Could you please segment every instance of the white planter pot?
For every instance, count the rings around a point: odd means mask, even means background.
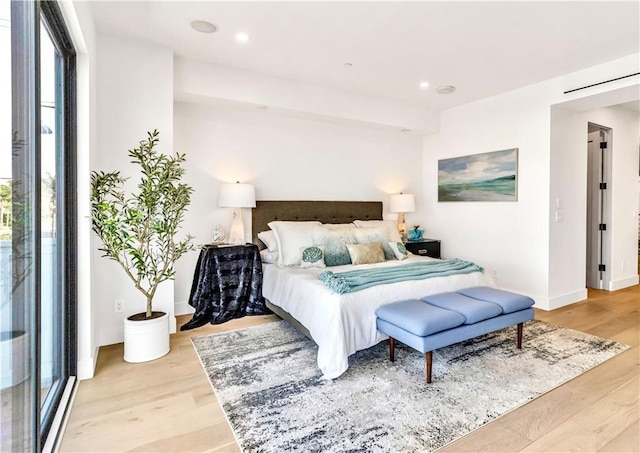
[[[1,372],[0,383],[0,391],[12,387],[21,383],[29,377],[29,365],[28,361],[29,355],[29,335],[24,332],[3,332],[3,338],[6,334],[7,338],[0,339],[0,368]]]
[[[167,354],[170,350],[169,341],[169,318],[167,313],[162,313],[162,316],[155,318],[139,320],[124,319],[124,361],[132,363],[139,363],[154,360]]]

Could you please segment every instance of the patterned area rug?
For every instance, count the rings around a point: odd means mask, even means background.
[[[388,361],[388,341],[350,356],[350,368],[335,381],[323,380],[316,364],[317,346],[282,320],[250,328],[191,339],[242,449],[246,452],[316,451],[321,452],[367,451],[402,452],[431,452],[547,392],[628,348],[623,344],[538,321],[525,323],[522,351],[515,348],[515,327],[434,351],[433,357],[433,384],[426,384],[424,355],[401,344],[397,345],[395,363]]]

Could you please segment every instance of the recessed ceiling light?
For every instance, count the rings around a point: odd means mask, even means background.
[[[453,86],[439,86],[437,89],[437,93],[440,94],[448,94],[452,93],[457,89]]]
[[[237,41],[242,42],[247,42],[251,39],[250,38],[247,33],[242,32],[238,32],[240,33],[236,33],[235,37]]]
[[[353,66],[353,64],[351,63],[344,63],[344,66],[349,69],[351,69]]]
[[[257,107],[257,109],[262,110],[267,110],[269,107],[265,105],[261,105]]]
[[[419,87],[420,85],[420,89],[424,89],[423,90],[428,88],[429,87],[429,83],[426,81],[421,81]]]
[[[196,20],[191,22],[191,27],[196,30],[202,33],[214,33],[218,31],[218,27],[216,25],[209,22],[200,20]]]
[[[406,129],[401,129],[401,133],[402,132],[406,133],[411,131],[411,129],[410,129],[404,128]]]

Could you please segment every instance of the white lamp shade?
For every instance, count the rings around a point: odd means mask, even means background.
[[[219,200],[219,207],[245,208],[256,208],[255,187],[251,184],[232,183],[234,184],[222,184],[220,189]]]
[[[413,194],[396,194],[394,195],[390,195],[389,200],[389,211],[392,212],[398,213],[415,212],[415,202]]]

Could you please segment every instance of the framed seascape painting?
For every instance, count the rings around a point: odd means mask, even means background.
[[[517,201],[518,148],[509,149],[440,160],[438,162],[438,202],[461,201]]]

